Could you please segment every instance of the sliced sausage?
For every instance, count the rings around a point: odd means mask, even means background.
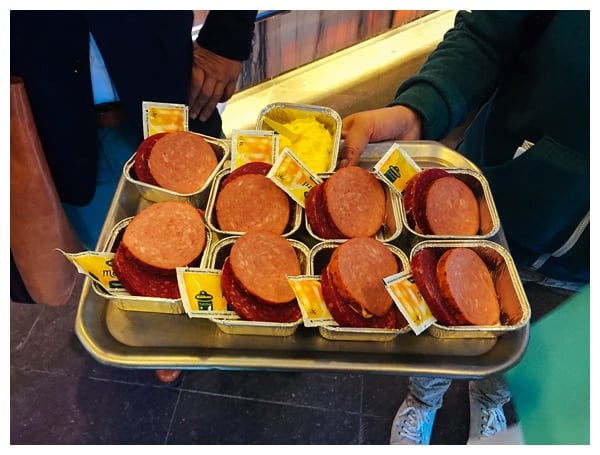
[[[126,228],[121,241],[136,259],[155,268],[169,270],[181,266],[185,266],[191,263],[199,257],[204,249],[206,242],[206,228],[202,217],[196,208],[187,202],[175,201],[166,201],[152,204],[137,214],[130,222]]]
[[[382,185],[375,176],[365,169],[357,166],[348,166],[338,170],[327,179],[324,184],[324,199],[326,210],[334,226],[345,238],[368,237],[375,235],[384,223],[386,208],[386,197]]]
[[[406,320],[403,324],[397,320],[398,311],[395,306],[390,307],[388,311],[381,316],[367,315],[370,317],[364,317],[359,309],[355,308],[341,297],[328,273],[328,267],[323,269],[320,276],[323,298],[330,313],[339,326],[344,327],[375,328],[385,328],[392,329],[398,327],[402,327],[406,325]]]
[[[452,314],[446,304],[444,299],[441,294],[437,279],[437,274],[436,270],[439,257],[432,248],[424,248],[412,254],[411,261],[411,271],[416,285],[434,317],[436,318],[439,323],[447,326],[462,325],[467,323],[460,313]]]
[[[278,305],[289,302],[296,297],[287,280],[287,276],[295,276],[301,273],[299,260],[293,247],[288,240],[280,235],[265,231],[251,231],[241,236],[234,242],[229,256],[233,273],[237,281],[244,290],[268,304]]]
[[[425,193],[423,206],[425,214],[424,220],[426,232],[436,235],[463,235],[470,236],[478,234],[480,224],[479,203],[469,186],[455,176],[440,177],[431,183]]]
[[[340,239],[344,237],[333,225],[325,208],[323,194],[324,184],[321,183],[310,189],[305,198],[305,210],[307,222],[315,235],[323,239]]]
[[[417,210],[423,203],[419,200],[431,183],[441,177],[451,175],[446,171],[439,168],[427,168],[414,175],[407,183],[403,195],[403,205],[408,225],[413,229],[420,233],[426,233],[421,230],[422,229],[417,222]]]
[[[157,186],[158,185],[155,179],[153,178],[148,166],[148,160],[152,149],[156,142],[167,133],[158,133],[146,138],[138,147],[134,156],[134,168],[135,178],[141,182]]]
[[[398,262],[395,256],[385,244],[371,237],[362,237],[348,240],[341,244],[335,249],[329,262],[328,269],[336,288],[344,300],[356,302],[363,308],[370,313],[377,316],[381,316],[387,312],[393,303],[392,299],[383,282],[383,278],[399,272]]]
[[[237,283],[232,271],[229,259],[227,258],[223,265],[221,273],[221,288],[224,296],[229,305],[242,319],[250,321],[259,321],[288,323],[298,321],[301,317],[301,311],[295,299],[287,303],[276,305],[271,305],[265,304],[245,292]]]
[[[215,199],[215,215],[218,225],[221,230],[233,232],[247,232],[253,230],[266,230],[278,234],[283,234],[289,222],[291,210],[289,196],[273,182],[262,174],[247,173],[239,176],[228,183],[225,187],[220,189]]]
[[[221,181],[220,187],[221,191],[229,182],[242,175],[249,174],[258,174],[266,176],[272,167],[272,165],[268,163],[262,162],[249,162],[237,168],[232,171]]]
[[[176,274],[174,270],[169,274],[163,274],[151,273],[138,262],[131,254],[123,244],[120,244],[116,250],[112,265],[113,271],[124,288],[133,296],[143,296],[176,299],[180,298],[180,294],[178,286]]]
[[[210,145],[204,138],[197,134],[185,131],[169,133],[161,137],[153,146],[148,160],[148,166],[152,176],[160,187],[183,194],[190,194],[198,191],[203,187],[218,164],[216,154]]]
[[[456,247],[448,250],[443,254],[438,262],[436,273],[441,294],[449,306],[462,315],[469,325],[494,325],[499,322],[500,312],[500,307],[492,277],[485,263],[474,250],[466,247]]]

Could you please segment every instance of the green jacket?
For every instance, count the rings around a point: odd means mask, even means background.
[[[472,111],[478,113],[467,130],[459,151],[476,164],[488,180],[512,256],[519,267],[530,268],[555,279],[589,283],[590,137],[590,26],[589,11],[474,11],[458,13],[453,27],[426,61],[418,74],[406,80],[399,88],[392,105],[406,105],[419,112],[423,120],[423,139],[440,140],[456,127],[464,123]],[[535,145],[518,157],[513,159],[516,150],[526,140]]]

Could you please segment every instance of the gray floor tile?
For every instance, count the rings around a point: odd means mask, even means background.
[[[168,444],[268,444],[358,444],[360,414],[350,413],[306,406],[292,406],[260,400],[216,396],[203,393],[192,393],[183,391],[181,397],[168,439]]]
[[[11,368],[11,416],[10,439],[12,444],[161,444],[165,442],[169,426],[177,401],[179,391],[173,389],[132,385],[117,382],[96,380],[46,373],[33,372]]]
[[[225,396],[249,398],[277,403],[306,406],[360,413],[361,375],[349,374],[298,372],[234,371],[193,371],[187,372],[183,388],[208,392]]]

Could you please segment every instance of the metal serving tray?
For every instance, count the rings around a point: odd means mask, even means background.
[[[401,334],[389,342],[327,340],[313,328],[301,327],[290,337],[244,336],[225,333],[209,320],[177,314],[164,314],[122,310],[109,299],[102,298],[91,290],[91,279],[86,279],[82,290],[75,322],[75,332],[86,350],[99,362],[117,367],[159,369],[243,369],[371,372],[410,375],[416,374],[469,379],[476,379],[509,369],[519,361],[526,349],[529,331],[529,324],[498,337],[466,339],[441,339],[425,334],[417,336],[412,333]],[[122,178],[118,186],[99,239],[99,245],[105,245],[112,228],[117,222],[133,215],[149,203],[134,186]],[[436,142],[420,141],[400,143],[421,167],[436,166],[475,168],[469,161],[454,151]],[[370,169],[393,143],[370,144],[362,157],[361,165]]]

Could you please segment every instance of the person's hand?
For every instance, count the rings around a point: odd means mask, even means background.
[[[219,102],[225,102],[234,94],[236,86],[242,67],[242,62],[225,58],[199,46],[195,41],[194,44],[192,75],[190,85],[189,114],[192,119],[197,117],[202,121],[207,121]]]
[[[339,152],[338,168],[358,164],[361,155],[368,143],[389,140],[417,140],[421,138],[421,120],[419,115],[410,108],[403,106],[394,106],[351,114],[343,119],[342,124],[341,136],[344,140]]]

